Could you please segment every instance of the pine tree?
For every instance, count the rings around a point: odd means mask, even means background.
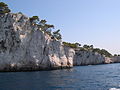
[[[8,12],[12,11],[8,8],[8,5],[3,2],[0,2],[0,14],[10,13]]]

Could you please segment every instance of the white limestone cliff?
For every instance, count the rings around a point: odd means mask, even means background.
[[[113,56],[111,59],[112,62],[115,63],[120,63],[120,56]]]
[[[37,26],[31,24],[29,18],[24,15],[20,13],[12,14],[14,13],[9,13],[2,16],[0,16],[0,71],[19,71],[38,70],[53,69],[62,68],[73,67],[74,64],[74,66],[81,65],[93,65],[106,63],[107,64],[109,63],[120,62],[120,56],[108,58],[103,55],[91,51],[87,51],[75,50],[62,44],[62,42],[55,39],[52,39],[51,36],[45,33],[41,30],[39,30]]]
[[[14,13],[9,13],[2,16],[0,16],[0,71],[10,71],[29,70],[35,70],[48,69],[52,69],[66,67],[72,67],[73,65],[74,50],[68,47],[65,47],[61,42],[51,38],[50,36],[44,33],[35,26],[32,26],[29,20],[29,18],[24,15],[20,13],[12,14]]]
[[[105,57],[104,56],[99,54],[95,52],[89,51],[82,51],[78,50],[78,52],[77,50],[74,58],[74,62],[73,60],[74,64],[74,66],[85,65],[90,65],[103,64],[105,61]]]

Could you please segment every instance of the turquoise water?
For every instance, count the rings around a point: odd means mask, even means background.
[[[48,71],[27,72],[16,72],[0,73],[0,90],[108,90],[112,88],[116,88],[116,89],[120,88],[120,64],[105,64],[107,65],[103,65],[85,66],[79,66],[69,69],[58,70]]]

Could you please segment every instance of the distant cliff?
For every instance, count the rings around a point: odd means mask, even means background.
[[[65,46],[59,41],[55,39],[52,39],[51,36],[45,33],[41,30],[35,25],[32,25],[29,18],[24,15],[20,13],[13,14],[13,13],[7,13],[1,16],[0,17],[0,71],[19,71],[24,70],[22,71],[29,70],[37,70],[48,69],[52,69],[68,67],[72,67],[73,65],[73,59],[75,51],[71,48]]]
[[[85,51],[87,50],[80,51],[82,50],[75,50],[75,55],[73,61],[73,65],[75,66],[86,65],[90,65],[105,64],[116,63],[120,63],[120,56],[112,56],[108,57],[104,55],[100,54],[102,53],[94,52],[91,50]]]
[[[107,64],[112,63],[120,63],[120,56],[113,56],[110,58],[106,57],[105,60],[106,65]]]
[[[98,54],[100,53],[89,51],[81,51],[79,50],[75,52],[74,61],[73,59],[74,65],[74,66],[85,65],[90,65],[103,64],[105,61],[105,56]]]

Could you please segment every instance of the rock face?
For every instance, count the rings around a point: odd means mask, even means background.
[[[114,56],[110,58],[109,57],[105,57],[105,62],[106,64],[115,63],[120,63],[120,56]]]
[[[44,33],[35,26],[32,26],[29,20],[29,18],[24,15],[19,13],[15,14],[9,13],[10,14],[5,14],[5,15],[0,17],[0,71],[10,71],[29,70],[35,70],[48,69],[52,69],[66,67],[72,67],[73,65],[73,59],[75,51],[72,49],[68,47],[66,47],[59,41],[53,39],[52,40],[50,36]]]
[[[120,56],[113,56],[111,59],[112,63],[120,63]]]
[[[105,57],[105,64],[107,64],[114,63],[113,59],[109,57]]]
[[[77,50],[79,51],[76,51],[73,63],[74,63],[74,66],[85,65],[90,65],[103,64],[105,61],[105,57],[97,53],[96,53],[89,51],[83,51]]]
[[[109,63],[120,62],[120,56],[109,58],[94,52],[90,51],[85,51],[75,50],[66,46],[63,45],[62,42],[51,38],[51,36],[45,33],[41,30],[35,25],[32,25],[28,17],[20,13],[12,14],[14,13],[9,13],[2,16],[0,16],[0,71],[21,71],[36,70],[55,69],[60,68],[71,67],[79,65],[93,65],[98,64]]]
[[[91,65],[104,64],[116,63],[120,63],[120,56],[104,57],[106,56],[100,54],[96,52],[89,51],[85,51],[75,50],[75,54],[74,58],[73,63],[74,66],[87,65]]]

